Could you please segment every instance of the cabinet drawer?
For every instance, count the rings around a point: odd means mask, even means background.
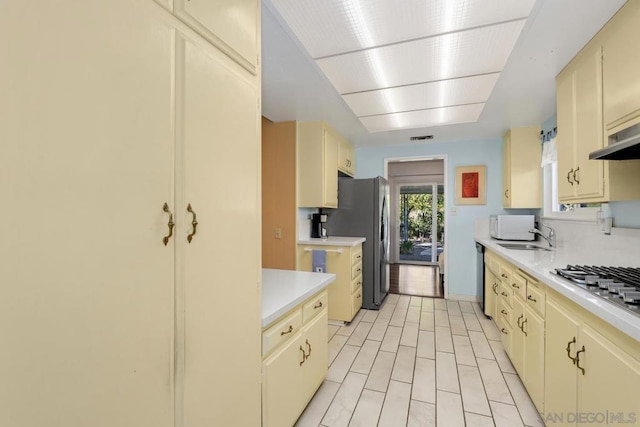
[[[523,300],[525,300],[526,296],[527,282],[525,278],[514,272],[511,277],[510,284],[514,293],[514,295],[519,297]]]
[[[501,336],[501,340],[506,353],[510,355],[512,352],[511,345],[512,347],[512,329],[508,324],[507,326],[503,321],[502,325],[499,325],[499,328]]]
[[[500,263],[500,268],[499,279],[505,283],[511,285],[511,276],[513,275],[513,271],[509,264]]]
[[[358,288],[352,295],[353,310],[352,312],[354,316],[355,316],[362,306],[362,288]]]
[[[543,318],[545,317],[545,295],[544,291],[532,283],[536,282],[529,282],[527,285],[527,292],[526,302],[528,307],[530,307],[538,314]]]
[[[498,259],[492,257],[490,260],[489,267],[492,272],[497,276],[499,277],[500,275],[500,263]]]
[[[498,288],[498,292],[500,300],[502,303],[510,308],[512,307],[512,300],[513,292],[508,284],[501,282]]]
[[[351,255],[351,265],[354,266],[357,264],[362,262],[362,248],[360,245],[357,249],[353,250],[353,251]]]
[[[298,309],[263,332],[262,337],[262,355],[264,356],[279,345],[298,332],[302,325],[302,310]]]
[[[504,304],[500,304],[498,316],[502,320],[501,324],[506,325],[510,327],[512,326],[513,312],[512,308]]]
[[[350,292],[353,294],[358,288],[362,287],[362,275],[351,281],[351,285]]]
[[[352,266],[351,277],[352,280],[358,278],[362,273],[362,264],[360,263],[358,263]]]
[[[303,306],[302,315],[302,322],[305,324],[312,319],[323,310],[327,308],[328,300],[328,296],[327,292],[322,292],[321,294],[316,296],[313,298]]]

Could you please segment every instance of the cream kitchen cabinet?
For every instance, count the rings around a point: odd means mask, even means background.
[[[263,361],[262,407],[262,427],[289,426],[293,425],[324,379],[328,368],[328,343],[327,292],[323,291],[298,306],[263,332],[263,343],[266,337],[274,337],[276,344],[272,347],[262,347],[265,357]],[[297,323],[302,318],[302,324]]]
[[[187,425],[258,425],[260,421],[260,266],[259,249],[259,169],[259,79],[192,33],[153,1],[132,2],[123,0],[93,3],[37,1],[0,3],[0,35],[16,49],[0,49],[3,77],[0,81],[0,113],[6,119],[0,129],[0,192],[3,203],[16,209],[1,209],[0,222],[7,224],[0,253],[0,283],[4,284],[0,307],[3,349],[0,353],[0,381],[6,391],[0,399],[0,425],[28,427],[45,425],[84,426],[173,426],[175,422]],[[249,172],[231,183],[224,179],[232,173],[234,160],[241,157],[252,165]],[[228,311],[228,300],[220,298],[222,285],[226,296],[243,304]],[[231,243],[221,248],[220,239]]]
[[[503,208],[540,208],[542,199],[541,192],[542,185],[540,164],[541,157],[540,127],[527,127],[510,129],[503,137]]]
[[[341,136],[340,138],[338,156],[338,170],[343,173],[354,178],[355,174],[355,155],[353,146],[345,139]]]
[[[297,124],[298,174],[298,207],[318,207],[336,208],[338,204],[338,155],[340,140],[339,135],[324,122],[305,122]]]
[[[211,42],[221,51],[252,73],[257,75],[258,69],[260,42],[260,2],[256,0],[173,0],[174,6],[174,14]]]
[[[603,103],[605,131],[607,132],[617,127],[625,127],[630,121],[640,118],[640,77],[637,72],[640,67],[640,52],[637,42],[640,38],[640,4],[636,1],[628,1],[607,24],[602,31],[603,55]]]
[[[545,415],[543,419],[547,426],[574,426],[581,423],[576,414],[591,414],[595,417],[592,422],[602,425],[612,423],[628,423],[631,418],[636,422],[637,397],[640,392],[640,352],[635,341],[597,319],[564,297],[555,294],[546,300],[545,395]]]
[[[558,135],[556,139],[558,154],[558,192],[560,203],[581,203],[636,199],[640,198],[640,188],[627,184],[640,178],[640,161],[613,161],[589,160],[589,153],[604,147],[606,143],[606,134],[620,130],[613,127],[622,122],[617,116],[630,108],[628,100],[635,100],[630,80],[622,80],[624,74],[634,74],[636,67],[624,68],[632,61],[638,60],[628,51],[633,42],[616,41],[615,34],[624,34],[625,29],[612,28],[610,24],[619,18],[619,14],[584,47],[556,78]],[[612,65],[622,60],[626,65],[614,70]],[[632,31],[638,31],[634,22]],[[629,8],[630,2],[622,10]],[[620,58],[627,48],[624,58]],[[605,105],[603,114],[603,97]]]
[[[298,269],[304,271],[311,271],[312,263],[312,249],[326,250],[326,263],[327,273],[332,273],[336,275],[336,279],[329,287],[329,319],[347,322],[351,322],[362,306],[362,243],[354,246],[324,246],[298,245]]]

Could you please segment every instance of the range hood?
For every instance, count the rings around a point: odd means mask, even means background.
[[[594,151],[589,154],[589,159],[594,160],[627,160],[640,159],[640,124],[636,124],[608,137],[609,145],[601,149]]]

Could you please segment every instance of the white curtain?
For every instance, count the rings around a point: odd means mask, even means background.
[[[542,169],[547,165],[551,165],[557,162],[556,136],[548,140],[543,142],[542,159],[541,164]]]

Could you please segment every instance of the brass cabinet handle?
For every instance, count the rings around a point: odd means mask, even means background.
[[[306,344],[308,348],[308,352],[305,357],[305,360],[309,358],[311,354],[312,349],[310,344],[308,340],[306,340]]]
[[[502,328],[501,331],[503,334],[508,335],[508,330],[507,332],[505,328]]]
[[[314,307],[314,309],[321,308],[323,305],[322,301],[319,301],[317,305],[314,305],[313,309]]]
[[[506,316],[507,314],[508,316],[508,312],[503,309],[502,308],[501,313]]]
[[[578,357],[571,357],[570,354],[570,348],[571,344],[575,344],[576,342],[576,337],[572,337],[574,338],[572,340],[568,342],[566,349],[567,353],[567,355],[572,361],[575,366],[577,358]]]
[[[570,183],[573,187],[574,183],[570,178],[570,177],[573,173],[574,172],[573,167],[567,174],[566,178],[569,183]]]
[[[502,295],[506,297],[508,297],[508,293],[507,293],[503,291],[502,290],[501,295]]]
[[[524,318],[521,324],[520,328],[525,335],[526,337],[527,335],[527,333],[524,328],[525,323],[527,323],[527,319],[525,318]]]
[[[501,277],[507,279],[505,278],[509,278],[508,277],[506,274],[502,273],[501,272]]]
[[[193,210],[190,204],[188,204],[187,209],[187,211],[193,215],[192,223],[193,231],[187,237],[188,242],[191,243],[191,242],[193,238],[196,234],[196,229],[198,224],[195,211]]]
[[[505,198],[507,198],[508,200],[509,196],[509,189],[506,189],[504,193]]]
[[[517,322],[518,328],[522,329],[520,328],[522,328],[520,323],[523,318],[524,315],[522,315],[518,317]]]
[[[173,229],[175,225],[172,212],[171,212],[167,203],[166,202],[163,206],[163,211],[167,213],[169,213],[169,220],[167,224],[169,229],[169,234],[163,237],[163,242],[165,246],[167,245],[170,239],[173,235]]]
[[[494,283],[493,286],[493,290],[496,295],[498,295],[497,288],[498,287],[497,283]]]
[[[306,360],[306,354],[302,346],[302,345],[299,346],[300,350],[302,353],[302,361],[299,362],[300,367]]]
[[[577,173],[579,173],[580,167],[578,166],[573,173],[573,178],[575,183],[579,185],[580,183],[579,179],[579,175],[576,176]]]
[[[529,295],[528,294],[527,299],[535,303],[536,302],[538,301],[536,299],[531,296],[533,295]]]
[[[575,359],[575,363],[578,369],[580,369],[582,373],[582,375],[585,375],[585,369],[583,368],[579,365],[580,361],[579,354],[581,353],[583,353],[587,350],[585,350],[585,346],[583,345],[581,350],[577,351]]]
[[[513,284],[512,282],[512,287],[517,288],[515,289],[520,289],[519,285],[516,285],[518,284],[514,282]]]
[[[294,326],[290,325],[288,330],[287,331],[283,331],[279,334],[282,336],[287,334],[292,333],[293,329],[293,327]]]
[[[360,255],[359,255],[355,258],[359,260],[363,257]]]
[[[356,298],[360,298],[361,296],[360,292],[356,297]]]

